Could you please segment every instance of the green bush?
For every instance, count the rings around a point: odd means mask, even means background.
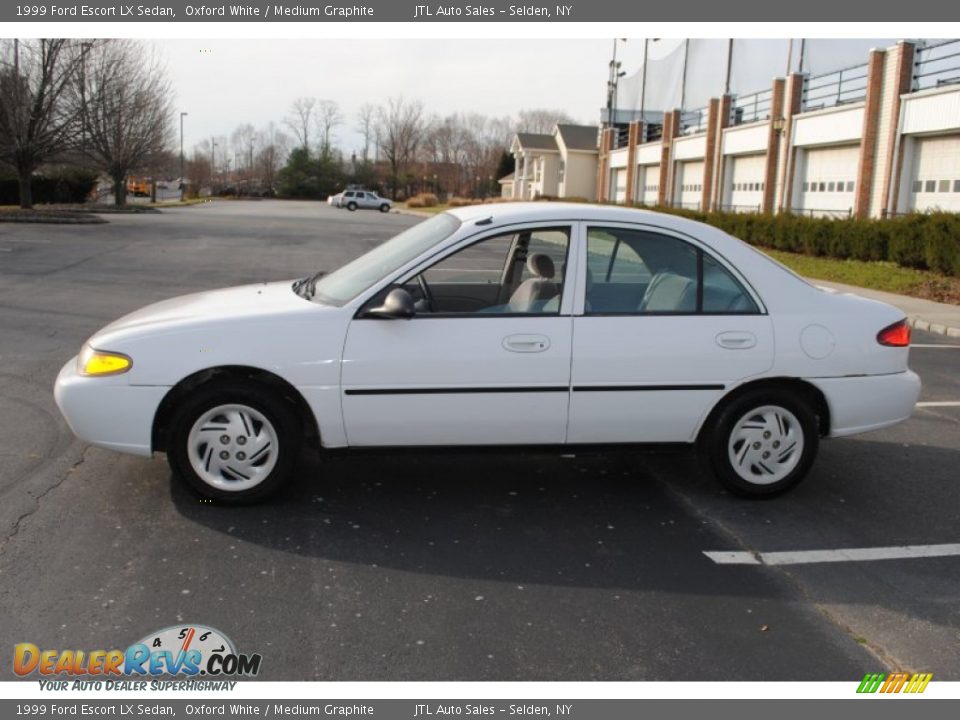
[[[817,256],[868,261],[890,261],[902,266],[933,271],[952,276],[960,276],[960,215],[949,213],[918,213],[886,219],[839,219],[817,218],[788,214],[771,215],[767,214],[716,212],[707,213],[675,208],[655,208],[661,212],[670,213],[712,225],[750,244],[784,251]]]
[[[53,174],[36,175],[31,179],[32,200],[34,204],[65,204],[84,203],[95,186],[97,179],[95,174],[79,170]],[[0,178],[0,205],[18,205],[20,201],[19,196],[19,182],[16,176],[4,173]]]

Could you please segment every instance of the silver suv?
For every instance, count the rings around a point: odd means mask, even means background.
[[[391,208],[392,204],[390,200],[379,196],[375,192],[360,190],[346,190],[342,194],[336,205],[341,208],[346,207],[348,210],[353,211],[359,209],[378,209],[382,212],[388,212]]]

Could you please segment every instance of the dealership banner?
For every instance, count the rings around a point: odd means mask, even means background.
[[[18,702],[11,700],[0,701],[0,718],[28,717],[37,720],[69,717],[130,718],[161,717],[348,718],[377,718],[381,720],[440,720],[453,717],[528,719],[551,718],[563,720],[635,720],[642,717],[735,717],[739,720],[767,719],[774,716],[781,720],[807,720],[811,717],[869,718],[873,720],[895,720],[908,712],[912,720],[930,720],[948,717],[955,707],[944,700],[930,700],[913,703],[908,711],[898,702],[869,702],[854,700],[810,700],[788,703],[772,700],[522,700],[501,700],[315,699],[258,701],[221,699],[194,700],[176,699],[153,700],[145,698],[111,700],[89,699]]]
[[[907,9],[901,1],[876,0],[867,6],[854,2],[839,3],[831,0],[809,0],[801,4],[771,4],[762,0],[738,0],[722,3],[698,0],[681,3],[628,3],[621,0],[563,0],[559,2],[512,2],[505,0],[482,2],[431,3],[426,0],[359,0],[355,3],[314,0],[220,2],[216,0],[200,3],[183,0],[151,0],[139,3],[120,0],[39,0],[25,3],[4,3],[0,10],[0,22],[287,22],[663,22],[696,20],[702,22],[800,21],[829,18],[831,22],[926,21],[942,22],[960,19],[960,5],[928,0],[913,0]]]

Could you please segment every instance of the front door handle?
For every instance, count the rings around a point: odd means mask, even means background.
[[[725,332],[721,333],[716,336],[716,343],[720,346],[727,349],[748,349],[754,347],[757,342],[757,337],[752,333],[743,331],[741,332]]]
[[[544,335],[534,334],[515,334],[504,338],[502,344],[503,348],[512,352],[533,353],[546,351],[550,346],[550,341],[548,337]]]

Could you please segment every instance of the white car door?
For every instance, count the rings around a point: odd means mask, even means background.
[[[772,324],[761,303],[742,277],[694,240],[655,227],[612,223],[586,224],[583,230],[581,296],[577,302],[573,327],[572,387],[568,443],[623,442],[690,442],[705,413],[732,384],[764,372],[772,366],[774,350]]]
[[[571,223],[546,227],[526,226],[497,230],[469,240],[438,261],[417,270],[397,284],[412,293],[418,305],[413,319],[364,318],[362,308],[348,329],[342,363],[343,417],[350,446],[404,445],[560,444],[565,440],[570,376],[572,288],[565,287],[564,276],[573,269],[567,259],[575,238]],[[364,306],[371,307],[382,301],[383,292]]]

